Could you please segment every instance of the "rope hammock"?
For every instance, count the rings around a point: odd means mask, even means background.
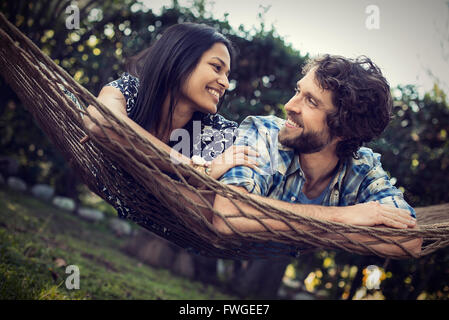
[[[94,192],[102,196],[96,181],[97,177],[110,192],[133,209],[131,219],[155,233],[178,245],[206,256],[230,259],[242,259],[265,258],[290,254],[288,247],[278,244],[287,244],[300,248],[301,253],[317,249],[340,249],[359,254],[367,254],[390,258],[400,258],[394,255],[388,256],[372,248],[370,244],[387,243],[401,247],[409,257],[417,258],[431,253],[449,244],[449,204],[416,208],[419,229],[401,229],[352,226],[300,216],[257,201],[244,194],[240,193],[184,164],[175,165],[170,159],[170,155],[134,132],[128,125],[116,117],[86,89],[75,81],[68,73],[56,64],[0,13],[0,71],[4,79],[13,89],[43,130],[83,181]],[[227,222],[230,229],[235,232],[231,235],[221,235],[200,211],[202,207],[223,218],[222,214],[214,210],[206,198],[216,193],[231,200],[248,204],[266,214],[265,218],[250,216],[239,207],[239,215],[259,222],[265,228],[264,232],[243,233]],[[120,151],[110,149],[93,137],[85,143],[87,131],[81,117],[86,116],[99,123],[81,106],[93,105],[105,118],[114,132],[128,141],[131,147],[126,149],[109,138],[110,143]],[[417,255],[403,247],[402,243],[417,237],[422,237],[424,241],[421,253]],[[285,223],[291,229],[282,232],[274,230],[263,221],[268,217]],[[195,203],[179,191],[182,185],[202,199],[204,204]],[[371,236],[374,240],[370,242],[358,242],[348,237],[347,234],[361,234]],[[160,170],[154,160],[165,161],[175,174],[170,176]],[[200,191],[186,181],[186,176],[193,176],[205,186]],[[153,153],[151,157],[134,147],[136,143],[144,145]],[[313,231],[294,229],[293,222],[312,227]],[[74,94],[80,105],[71,100],[64,92],[63,87]],[[331,240],[324,235],[339,235],[338,240]],[[401,237],[400,241],[388,237]]]

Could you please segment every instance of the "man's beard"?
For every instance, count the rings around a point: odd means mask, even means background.
[[[285,131],[290,130],[284,126],[279,133],[278,137],[278,141],[283,145],[294,149],[296,153],[300,153],[305,154],[315,153],[321,151],[325,147],[332,141],[332,137],[324,130],[319,132],[315,131],[304,133],[304,131],[298,135],[290,135]]]

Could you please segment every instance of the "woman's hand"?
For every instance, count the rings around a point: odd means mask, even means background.
[[[257,162],[253,159],[249,158],[259,156],[259,154],[249,146],[239,146],[233,145],[227,149],[219,156],[213,160],[210,164],[210,171],[209,175],[214,179],[218,179],[225,173],[232,168],[236,166],[246,166],[257,170]]]

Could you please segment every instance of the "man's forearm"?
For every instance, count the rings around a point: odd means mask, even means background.
[[[239,215],[239,209],[234,206],[228,199],[217,196],[213,207],[224,216],[225,220],[216,215],[213,216],[213,223],[220,232],[224,234],[234,234],[233,229],[239,232],[247,233],[267,231],[267,228],[257,220],[252,218]],[[338,222],[346,222],[341,220],[341,213],[345,210],[352,210],[355,208],[343,207],[329,207],[313,205],[294,204],[282,201],[249,194],[249,196],[260,202],[268,204],[279,209],[289,211],[295,214],[311,217],[317,219]],[[320,232],[326,239],[333,240],[346,240],[342,236],[330,233],[325,233],[321,230],[316,230],[309,225],[302,224],[291,219],[288,220],[291,226],[278,219],[271,219],[266,214],[243,202],[237,202],[238,205],[247,215],[261,218],[264,224],[276,231],[288,231],[294,229],[312,232]],[[382,243],[367,245],[372,249],[383,254],[399,256],[407,254],[400,247],[394,244]],[[422,240],[421,238],[417,238],[401,243],[404,247],[416,254],[420,252]],[[344,234],[347,238],[356,242],[363,242],[368,243],[378,239],[365,235],[352,233],[350,234]],[[362,251],[369,251],[361,246],[357,247],[352,244],[345,244],[349,247],[355,248]],[[387,237],[396,241],[400,241],[406,239],[403,237]],[[244,189],[230,186],[241,192],[247,192]],[[359,212],[362,216],[365,212]]]
[[[287,202],[250,194],[243,188],[229,186],[240,192],[246,193],[257,201],[264,203],[283,210],[289,211],[293,213],[318,219],[332,221],[332,210],[328,207],[313,205],[292,204]],[[238,208],[232,204],[230,200],[220,196],[216,196],[214,204],[214,208],[223,215],[234,228],[240,232],[257,232],[266,231],[265,227],[255,219],[242,216],[237,216],[240,212]],[[252,206],[246,203],[237,201],[239,208],[249,216],[263,218],[263,221],[272,228],[278,231],[285,231],[292,230],[290,226],[278,219],[271,219],[264,213],[258,210]],[[233,234],[232,229],[218,216],[214,214],[214,224],[218,227],[219,231],[225,234]],[[309,230],[310,227],[291,220],[291,225],[296,229]]]
[[[372,243],[374,239],[373,237],[361,234],[347,234],[348,238],[354,242],[363,243],[368,247],[373,250],[379,253],[390,257],[395,256],[399,258],[404,258],[411,256],[399,246],[393,243],[394,244],[384,243],[386,242],[373,244]],[[393,237],[389,236],[384,238],[389,240],[393,240],[399,243],[407,250],[411,252],[414,256],[419,256],[421,250],[423,239],[418,237],[417,238],[413,238],[401,236]],[[363,248],[359,245],[354,244],[350,243],[346,243],[345,246],[350,249],[357,251],[361,250],[362,253],[368,252],[369,250]],[[328,235],[329,239],[343,240],[343,237],[336,235]]]

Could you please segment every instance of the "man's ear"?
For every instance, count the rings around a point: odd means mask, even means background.
[[[337,150],[337,148],[340,142],[344,140],[343,137],[335,136],[332,139],[331,144],[335,150],[336,152]]]
[[[335,136],[332,138],[332,142],[331,143],[336,145],[340,142],[344,140],[343,137]]]

